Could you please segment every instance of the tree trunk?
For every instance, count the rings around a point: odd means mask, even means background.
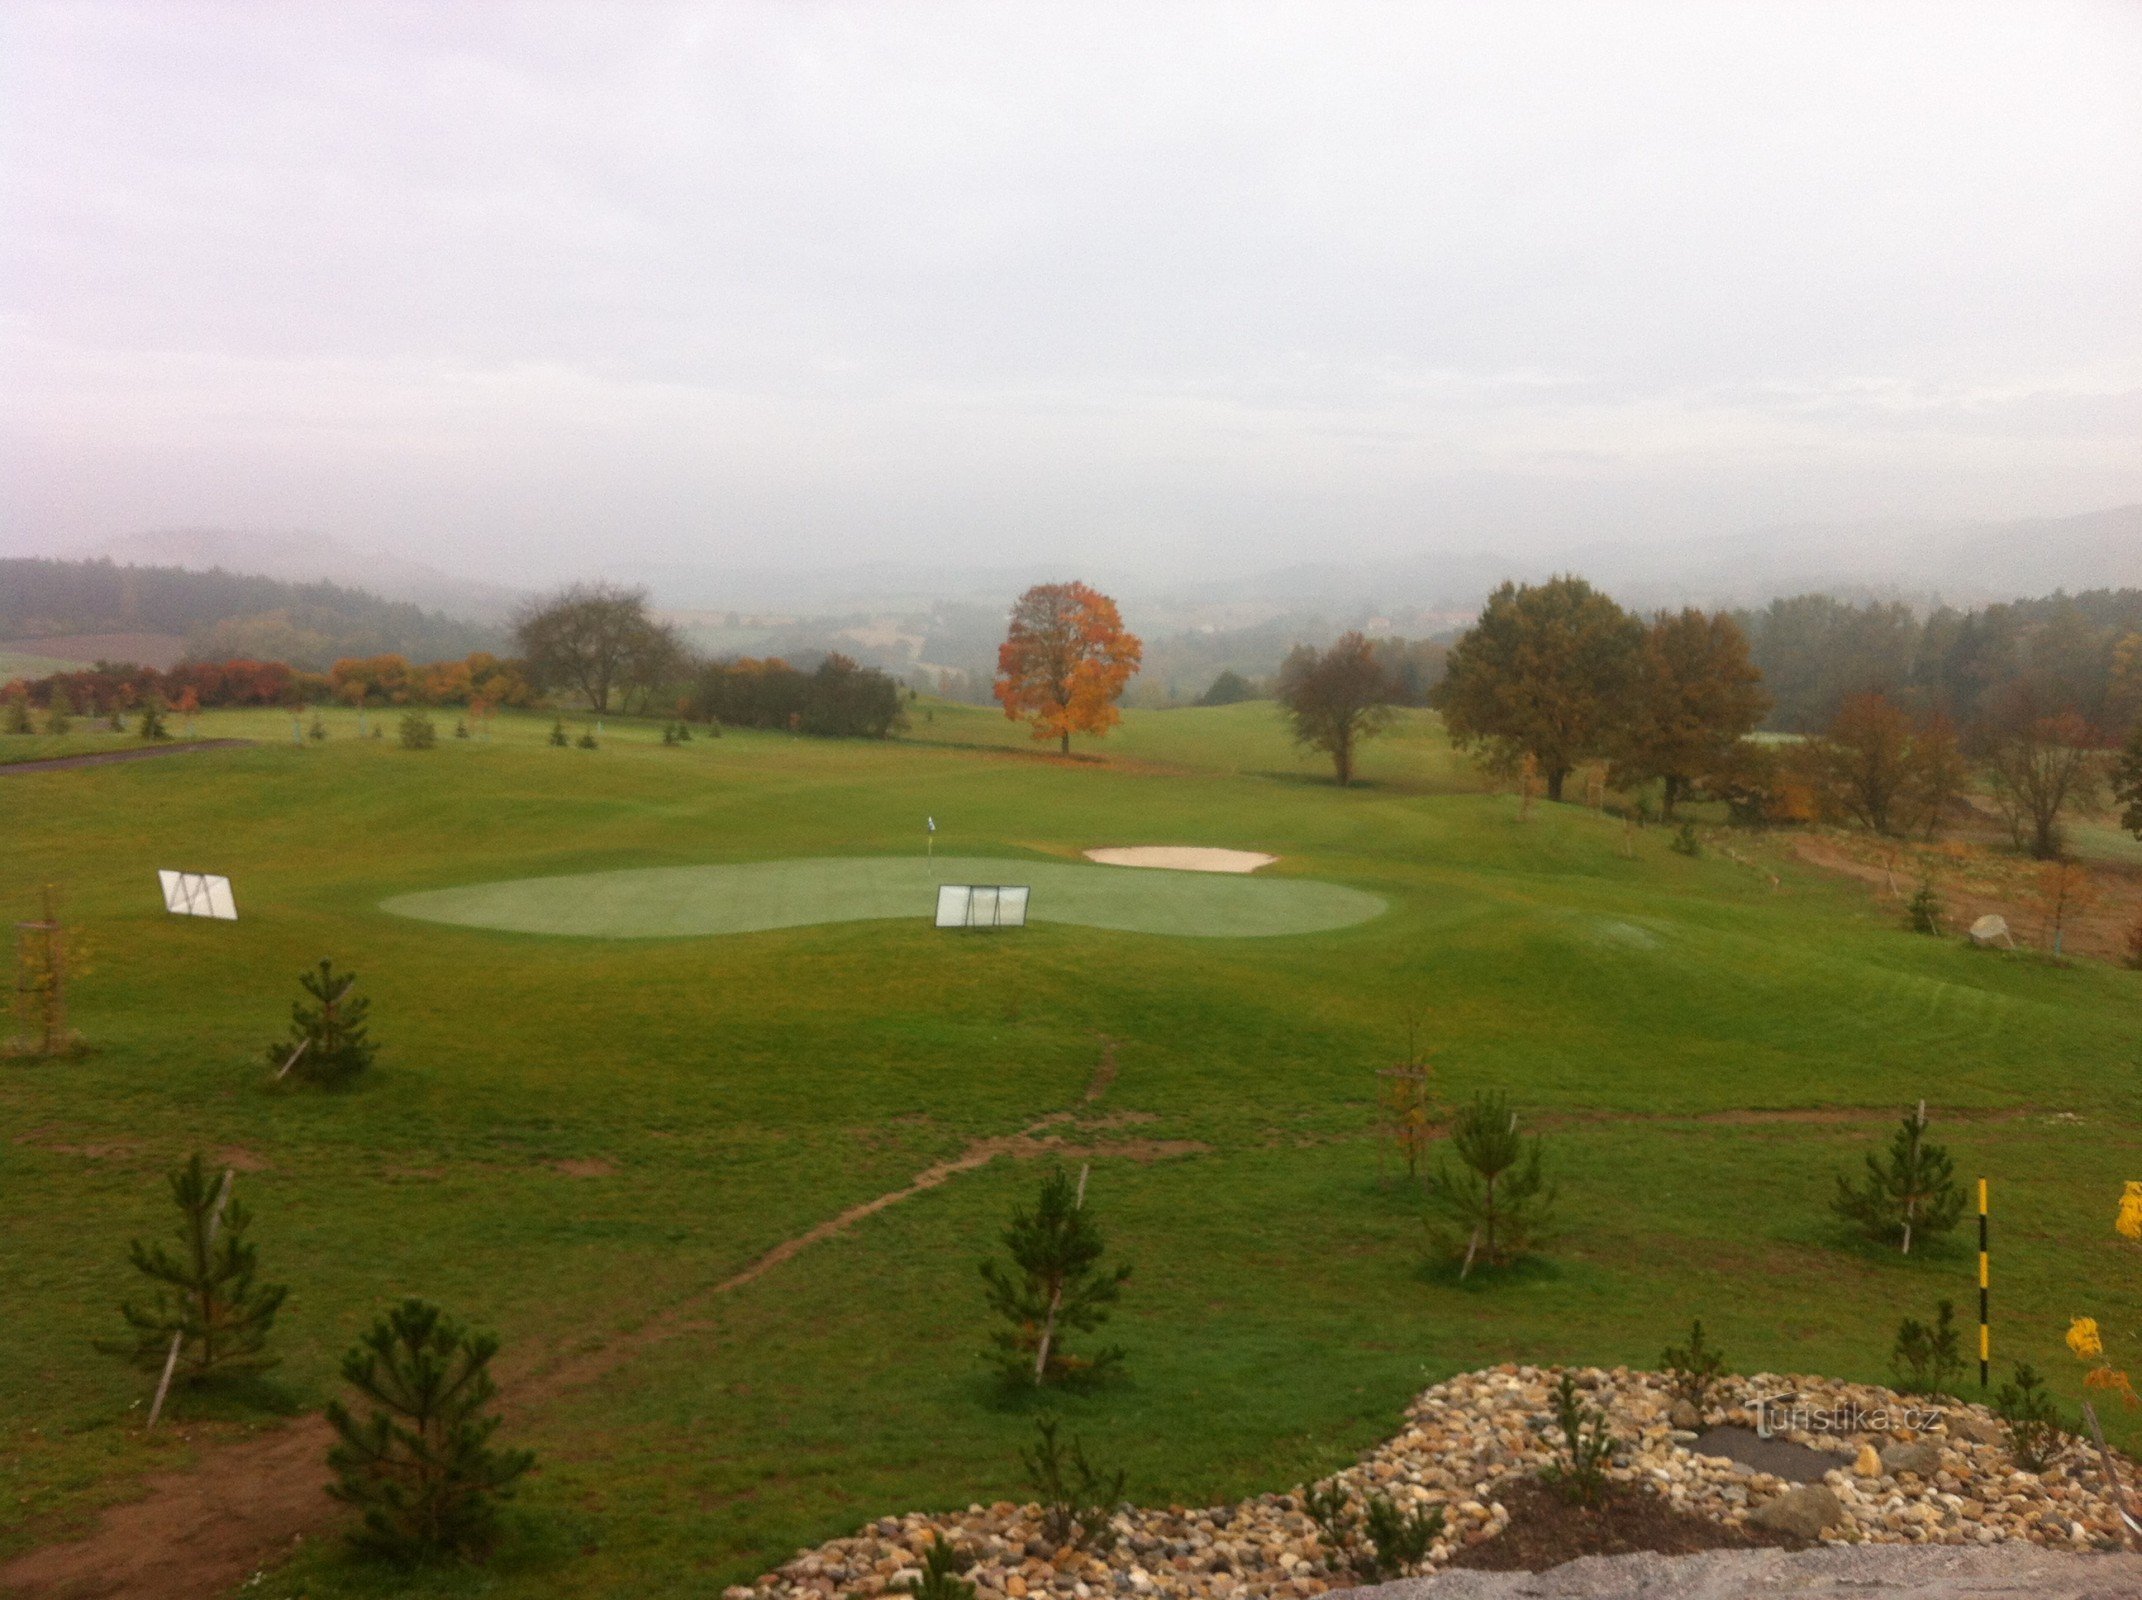
[[[1342,738],[1334,743],[1332,750],[1337,784],[1342,787],[1349,786],[1352,774],[1351,740]]]
[[[1664,776],[1661,814],[1664,821],[1671,821],[1681,792],[1682,780],[1678,775],[1669,773]]]
[[[1547,774],[1547,798],[1552,802],[1559,803],[1562,799],[1565,779],[1570,769],[1566,766],[1558,766],[1550,769]]]
[[[1067,757],[1070,753],[1070,733],[1066,731],[1061,734],[1060,754]]]

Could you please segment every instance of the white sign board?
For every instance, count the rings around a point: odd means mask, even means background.
[[[978,928],[1021,927],[1026,923],[1030,887],[1009,885],[941,885],[938,890],[935,925],[941,928],[974,927]]]
[[[159,875],[167,911],[173,914],[208,917],[223,920],[238,920],[230,880],[223,876],[160,870]]]

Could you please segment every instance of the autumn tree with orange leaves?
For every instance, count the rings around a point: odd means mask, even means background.
[[[1104,734],[1120,720],[1116,702],[1142,659],[1142,641],[1125,630],[1114,601],[1081,582],[1036,585],[1021,596],[1012,611],[1008,636],[1000,648],[994,693],[1010,719],[1029,721],[1035,740],[1059,739],[1061,752],[1068,755],[1072,733]]]

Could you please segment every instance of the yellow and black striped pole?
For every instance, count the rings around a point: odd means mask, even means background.
[[[1979,1237],[1978,1266],[1979,1296],[1979,1356],[1980,1382],[1982,1390],[1989,1386],[1990,1378],[1989,1261],[1988,1182],[1983,1177],[1978,1180],[1978,1215]]]

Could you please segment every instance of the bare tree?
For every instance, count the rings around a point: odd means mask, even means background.
[[[1278,697],[1292,724],[1296,741],[1331,755],[1337,781],[1342,787],[1352,782],[1357,744],[1383,730],[1391,718],[1392,683],[1368,640],[1358,631],[1345,634],[1322,653],[1307,645],[1298,646],[1288,655],[1279,675]]]
[[[612,709],[613,696],[651,688],[681,671],[685,653],[673,630],[647,615],[647,591],[599,583],[571,585],[526,607],[515,619],[515,634],[530,676],[539,688],[576,690],[599,715]]]

